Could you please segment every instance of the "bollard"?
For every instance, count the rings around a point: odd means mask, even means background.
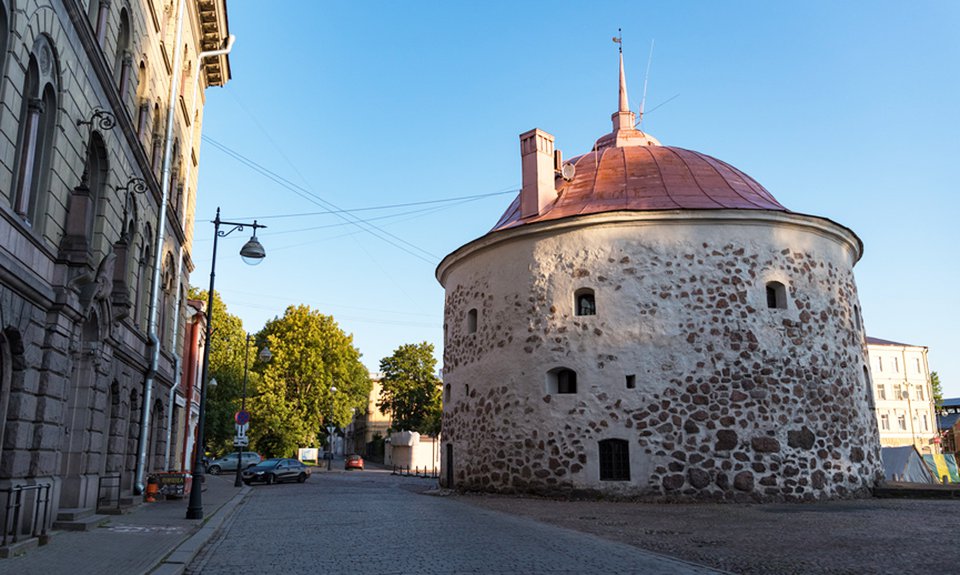
[[[147,486],[145,494],[145,502],[156,502],[156,498],[159,491],[159,487],[157,478],[151,475],[148,479]]]

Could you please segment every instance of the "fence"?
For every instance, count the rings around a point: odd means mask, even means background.
[[[423,478],[430,478],[439,479],[439,469],[429,469],[424,466],[423,468],[417,467],[412,468],[403,466],[393,465],[392,475],[409,476],[413,476]]]
[[[51,484],[41,484],[25,486],[20,485],[0,490],[0,493],[6,493],[6,503],[4,511],[4,517],[2,541],[2,545],[6,546],[8,542],[16,544],[20,534],[21,513],[24,507],[24,493],[34,492],[33,499],[33,519],[30,531],[30,538],[46,537],[46,528],[49,510]],[[40,518],[42,508],[42,522]]]

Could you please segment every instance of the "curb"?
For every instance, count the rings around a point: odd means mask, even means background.
[[[235,511],[238,506],[251,490],[251,486],[244,486],[240,491],[210,516],[198,531],[181,543],[160,562],[156,566],[145,572],[151,575],[181,575],[189,564],[206,544],[215,534],[220,527]]]

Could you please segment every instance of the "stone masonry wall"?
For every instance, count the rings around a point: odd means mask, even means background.
[[[590,492],[671,500],[810,500],[865,495],[880,475],[879,442],[864,372],[863,334],[853,312],[858,300],[852,270],[855,249],[838,234],[833,236],[778,220],[760,224],[675,222],[644,226],[640,216],[635,223],[603,224],[524,236],[470,254],[446,268],[445,374],[444,437],[454,450],[454,484],[459,488],[511,492],[569,493]],[[629,441],[630,481],[599,481],[598,442],[612,437]],[[562,366],[577,372],[577,394],[548,394],[546,372]],[[574,316],[574,291],[587,287],[595,291],[597,312],[594,316]],[[787,287],[787,309],[768,309],[765,288],[767,281],[779,281]],[[466,313],[478,309],[477,332],[467,333]],[[635,389],[626,388],[627,375],[635,376]]]

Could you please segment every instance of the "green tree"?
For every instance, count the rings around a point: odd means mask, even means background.
[[[936,371],[930,373],[930,377],[933,397],[936,411],[939,412],[942,406],[943,400],[943,394],[938,374]]]
[[[235,435],[234,414],[240,409],[244,371],[244,350],[246,346],[246,333],[240,318],[229,313],[218,292],[215,291],[213,301],[213,328],[210,339],[209,377],[217,380],[217,386],[207,388],[206,418],[205,427],[206,449],[218,454],[233,450],[233,436]],[[207,291],[192,287],[189,292],[189,297],[207,302]],[[256,389],[257,374],[251,369],[247,389],[248,396]],[[253,341],[247,350],[251,368],[256,356],[255,345]]]
[[[264,342],[273,354],[271,361],[264,366],[256,397],[249,402],[252,418],[250,434],[263,455],[276,456],[290,455],[298,448],[311,445],[320,446],[326,433],[323,428],[328,424],[343,427],[350,423],[355,410],[365,408],[372,385],[367,370],[360,361],[361,353],[354,347],[352,336],[343,332],[331,316],[324,315],[303,305],[287,307],[283,317],[272,319],[257,336],[258,340]]]
[[[380,369],[383,374],[382,387],[378,404],[379,408],[391,415],[393,429],[416,431],[434,436],[440,433],[442,415],[441,394],[441,383],[436,374],[436,362],[433,345],[426,342],[416,344],[405,344],[396,349],[392,356],[382,359],[380,363]]]

